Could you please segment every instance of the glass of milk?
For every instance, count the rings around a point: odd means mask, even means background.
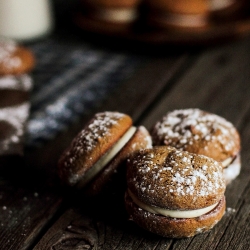
[[[51,5],[50,0],[0,0],[0,36],[2,36],[19,41],[30,41],[38,39],[43,37],[47,35],[52,31],[53,27],[53,18]]]

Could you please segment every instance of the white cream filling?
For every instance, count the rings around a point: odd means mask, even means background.
[[[241,162],[239,154],[234,160],[232,163],[231,161],[229,166],[228,164],[228,166],[224,168],[224,172],[223,172],[226,182],[226,184],[228,184],[240,174],[241,166]],[[232,158],[231,159],[232,161]]]
[[[210,10],[214,11],[221,10],[228,7],[234,3],[236,1],[234,0],[210,0]]]
[[[230,157],[226,159],[227,160],[222,161],[222,165],[225,169],[227,167],[232,163],[233,157]]]
[[[206,16],[201,14],[192,15],[190,14],[175,14],[169,13],[166,15],[166,19],[169,24],[185,27],[197,27],[204,26],[207,22]]]
[[[81,188],[83,187],[95,177],[114,157],[125,145],[132,137],[134,134],[136,130],[136,127],[132,126],[118,141],[107,153],[103,156],[93,165],[79,182],[77,185],[77,187]]]
[[[122,22],[128,22],[133,21],[135,20],[137,16],[137,12],[136,9],[124,8],[123,9],[119,8],[120,9],[104,9],[98,12],[98,15],[100,19],[109,21]]]
[[[144,203],[138,200],[138,199],[129,189],[128,192],[134,203],[141,208],[151,213],[158,214],[162,215],[166,217],[177,218],[193,218],[198,217],[207,213],[214,209],[218,204],[218,203],[215,204],[201,209],[191,210],[182,211],[180,210],[170,210],[162,208],[151,206]]]

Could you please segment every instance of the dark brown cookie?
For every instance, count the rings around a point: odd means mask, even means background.
[[[150,227],[155,223],[154,218],[160,221],[164,221],[163,225],[159,225],[162,229],[155,232],[166,237],[188,237],[200,232],[199,230],[203,224],[204,231],[210,229],[223,215],[225,208],[224,200],[225,182],[223,175],[223,168],[221,164],[211,158],[201,155],[193,154],[170,147],[166,146],[159,146],[152,149],[146,149],[142,150],[129,159],[127,169],[127,185],[128,187],[127,194],[136,205],[132,205],[131,201],[126,197],[126,201],[129,213],[138,224],[152,232],[155,230]],[[182,223],[183,229],[176,232],[171,232],[177,224],[173,223],[177,219],[186,219],[186,223]],[[148,221],[142,224],[144,214],[148,214]],[[170,231],[164,231],[168,226]],[[192,223],[199,220],[198,224]],[[204,219],[206,216],[210,220]],[[154,228],[158,228],[156,224]]]
[[[151,131],[153,145],[167,145],[172,146],[178,149],[187,151],[193,153],[204,155],[212,158],[223,163],[225,170],[225,174],[228,184],[232,179],[232,171],[229,178],[227,171],[228,166],[232,163],[240,151],[240,136],[237,130],[232,123],[217,115],[197,109],[182,109],[180,110],[175,110],[168,113],[159,120],[153,127]],[[239,174],[240,164],[235,172],[234,178]]]
[[[147,131],[140,129],[136,132],[136,128],[132,126],[132,119],[127,115],[117,112],[104,112],[96,114],[81,132],[74,139],[68,149],[67,148],[60,158],[58,164],[59,175],[64,183],[70,186],[76,186],[79,188],[83,188],[88,184],[88,190],[96,194],[98,189],[99,190],[110,177],[127,155],[131,154],[131,149],[138,150],[138,147],[146,147],[151,146],[149,134]],[[135,142],[133,138],[138,138]],[[100,174],[102,173],[106,174],[103,176]],[[142,138],[144,135],[147,139]],[[137,141],[139,138],[140,142]]]

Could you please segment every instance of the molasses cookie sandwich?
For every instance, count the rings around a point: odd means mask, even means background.
[[[205,0],[180,0],[176,1],[168,0],[145,0],[145,5],[147,6],[148,18],[149,22],[151,25],[163,28],[169,27],[190,28],[198,28],[203,27],[207,25],[208,9],[208,2]]]
[[[164,146],[158,146],[151,149],[146,149],[142,150],[128,160],[127,173],[127,184],[128,188],[125,195],[125,203],[127,211],[131,219],[141,227],[153,233],[170,238],[177,238],[190,237],[207,231],[213,228],[216,224],[223,217],[225,210],[225,199],[224,195],[225,189],[225,181],[223,177],[223,169],[220,163],[208,157],[178,150],[172,147]]]
[[[30,72],[34,67],[34,57],[31,51],[24,47],[11,40],[3,39],[0,38],[0,75],[18,75]]]
[[[244,0],[211,0],[209,6],[209,7],[211,14],[212,19],[221,21],[224,20],[231,20],[237,18],[242,14],[241,11],[243,10],[244,6]]]
[[[183,109],[179,110],[175,110],[166,114],[162,119],[155,124],[151,132],[153,145],[166,145],[175,147],[175,148],[193,153],[204,155],[212,158],[222,163],[224,170],[224,175],[227,183],[237,177],[240,172],[241,165],[240,158],[240,137],[237,130],[232,123],[217,115],[197,109]]]
[[[87,194],[94,195],[102,191],[108,183],[114,179],[113,177],[117,172],[119,173],[127,157],[142,148],[150,148],[152,144],[150,135],[146,129],[141,126],[137,128],[133,126],[131,116],[117,112],[102,112],[94,115],[93,117],[84,128],[73,140],[70,146],[65,151],[60,158],[58,164],[59,175],[61,179],[66,185],[75,187],[79,189],[83,189]]]
[[[88,16],[94,20],[96,20],[102,22],[102,24],[108,25],[109,24],[111,28],[112,24],[115,29],[115,26],[121,27],[126,26],[132,24],[138,17],[138,7],[141,1],[142,0],[123,0],[119,1],[115,0],[81,0],[81,5],[83,10],[87,15]]]
[[[5,156],[23,156],[23,146],[26,124],[29,114],[29,110],[30,106],[29,97],[33,82],[31,77],[29,74],[34,66],[34,57],[32,52],[11,40],[4,39],[0,39],[0,116],[0,154],[2,159]]]

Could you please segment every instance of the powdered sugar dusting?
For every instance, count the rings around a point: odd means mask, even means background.
[[[179,149],[186,150],[189,146],[194,144],[198,141],[202,141],[204,145],[206,145],[206,141],[210,141],[212,143],[220,143],[224,148],[223,150],[228,152],[229,151],[236,147],[237,140],[234,140],[235,136],[236,130],[232,124],[223,118],[214,114],[209,113],[202,111],[198,109],[185,109],[181,110],[175,110],[169,113],[163,117],[161,121],[157,122],[153,130],[152,135],[154,145],[168,145],[173,146]]]
[[[136,190],[139,192],[139,197],[150,196],[153,200],[158,198],[152,195],[154,192],[161,193],[160,197],[166,197],[166,199],[174,199],[178,197],[188,198],[189,201],[195,202],[198,198],[202,197],[205,199],[212,196],[217,196],[221,191],[225,189],[225,182],[223,176],[222,166],[217,162],[205,156],[191,154],[183,151],[175,150],[169,152],[160,160],[158,152],[152,150],[133,159],[131,166],[134,168],[132,177],[129,181],[129,185],[134,185]]]
[[[110,127],[118,123],[118,121],[125,115],[118,112],[102,112],[104,113],[99,113],[95,115],[91,122],[87,126],[87,127],[83,129],[73,141],[69,151],[67,151],[64,160],[64,167],[69,168],[74,165],[77,160],[83,153],[90,152],[95,148],[101,138],[108,135],[110,133],[109,130]],[[79,177],[77,175],[75,176],[72,172],[72,178],[73,178],[72,182]]]
[[[84,145],[85,150],[89,151],[93,149],[94,146],[98,143],[98,139],[102,137],[107,135],[109,133],[109,129],[112,125],[117,124],[117,121],[124,115],[119,113],[106,112],[104,113],[98,113],[90,124],[88,125],[88,129],[84,129],[80,134],[78,138],[80,138],[75,142],[76,144],[76,151],[80,151],[80,153]]]
[[[16,56],[14,56],[14,52],[15,53],[17,49],[17,45],[15,42],[11,41],[4,41],[0,40],[0,65],[1,65],[6,68],[10,69],[11,68],[15,68],[20,67],[21,63],[22,63],[20,58]]]

